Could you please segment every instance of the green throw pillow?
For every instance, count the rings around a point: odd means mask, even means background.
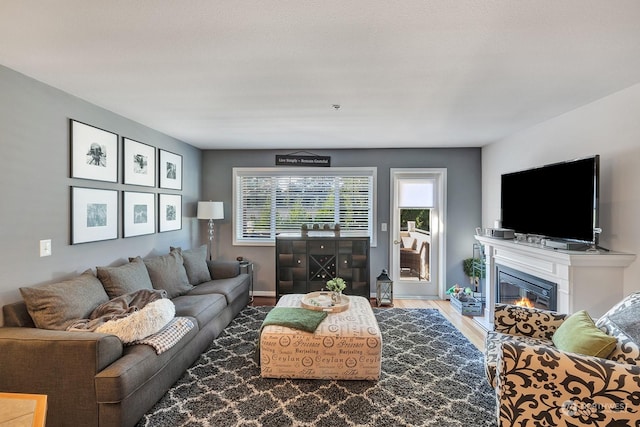
[[[608,335],[594,325],[593,321],[586,311],[581,310],[568,317],[558,328],[552,337],[553,343],[559,350],[604,358],[608,357],[614,349],[617,342],[616,338]]]

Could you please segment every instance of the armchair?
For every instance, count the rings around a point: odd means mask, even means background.
[[[570,316],[549,311],[501,304],[496,305],[493,331],[488,332],[485,347],[485,364],[488,382],[496,389],[498,426],[540,425],[545,426],[575,426],[579,425],[604,426],[640,426],[640,350],[639,343],[640,291],[624,299],[597,321],[596,326],[608,335],[616,338],[615,347],[607,359],[559,350],[554,344],[553,335]]]
[[[414,238],[411,246],[405,247],[401,247],[400,252],[400,263],[401,269],[408,269],[411,275],[417,275],[418,279],[421,279],[425,277],[424,271],[426,260],[426,251],[429,249],[426,241],[421,242],[419,250],[415,247],[418,243],[416,239]]]

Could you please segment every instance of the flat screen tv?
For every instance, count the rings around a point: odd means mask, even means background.
[[[594,230],[598,225],[599,167],[599,155],[590,157],[558,163],[512,173],[503,174],[501,178],[501,196],[502,226],[519,233],[542,236],[546,238],[593,243],[598,244]]]

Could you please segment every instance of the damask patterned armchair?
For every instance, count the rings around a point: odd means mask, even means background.
[[[615,306],[596,322],[596,326],[608,335],[616,338],[615,347],[607,359],[562,351],[554,346],[553,335],[569,315],[542,310],[501,304],[496,305],[493,331],[488,332],[485,347],[485,363],[488,381],[496,390],[498,425],[503,426],[583,426],[606,427],[640,426],[640,305],[640,291],[629,296]]]

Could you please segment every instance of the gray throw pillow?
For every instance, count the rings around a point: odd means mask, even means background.
[[[207,263],[210,273],[212,279],[214,280],[230,278],[236,277],[240,274],[239,263],[238,261],[230,261],[208,260]]]
[[[175,251],[166,255],[145,259],[144,262],[147,268],[154,289],[161,289],[167,291],[168,297],[173,298],[184,294],[193,288],[188,279],[183,263],[182,255]]]
[[[211,280],[211,276],[207,264],[207,249],[206,244],[197,248],[187,250],[183,250],[179,247],[170,247],[171,252],[176,251],[182,255],[185,270],[190,284],[197,285]]]
[[[77,319],[88,318],[92,311],[99,305],[107,302],[109,298],[101,283],[95,276],[91,270],[87,270],[77,277],[62,282],[35,287],[27,287],[19,288],[28,311],[36,327],[43,329],[64,330]]]
[[[608,315],[610,321],[617,326],[619,330],[623,332],[631,338],[635,343],[640,344],[640,297],[632,295],[631,297],[626,298],[626,303],[618,308],[615,312]]]
[[[144,289],[153,289],[150,277],[144,262],[139,256],[135,258],[130,258],[130,262],[121,266],[115,267],[97,267],[97,275],[110,298],[114,298],[122,295]]]

